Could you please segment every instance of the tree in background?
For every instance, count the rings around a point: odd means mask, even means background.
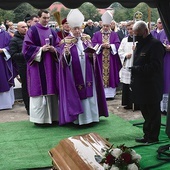
[[[92,21],[97,21],[101,20],[101,15],[98,10],[93,4],[89,3],[85,3],[81,5],[79,9],[83,14],[85,18],[85,22],[86,21],[89,19],[94,20]]]
[[[148,22],[148,10],[149,6],[145,3],[141,3],[139,4],[134,8],[126,8],[121,5],[122,4],[117,3],[113,3],[111,6],[114,10],[115,11],[114,14],[114,20],[117,22],[131,20],[133,20],[134,14],[138,11],[142,12],[143,16],[143,20],[146,22]],[[156,21],[159,16],[158,12],[156,8],[151,8],[151,21],[156,22]]]
[[[39,9],[34,8],[34,7],[27,3],[23,3],[20,5],[15,9],[14,10],[14,14],[15,16],[13,22],[17,22],[16,23],[20,21],[23,21],[26,15],[28,14],[33,15],[33,14],[37,14],[38,10]]]
[[[114,20],[117,22],[129,20],[133,20],[133,15],[134,17],[135,12],[139,11],[143,13],[143,20],[147,22],[148,22],[148,5],[144,3],[140,3],[139,5],[134,8],[126,8],[121,5],[121,4],[116,2],[116,3],[111,4],[111,6],[114,10]],[[22,21],[26,15],[27,14],[29,13],[30,15],[35,14],[37,14],[38,10],[39,9],[35,9],[34,7],[27,3],[22,3],[22,4],[13,10],[8,11],[0,9],[0,21],[4,21],[5,19],[9,19],[10,21],[17,22]],[[97,21],[101,20],[101,15],[99,12],[99,11],[93,4],[89,3],[83,3],[79,8],[79,9],[83,14],[85,17],[85,21],[89,20],[87,19],[92,19],[93,21]],[[158,12],[156,8],[152,8],[151,11],[151,21],[157,22],[156,21],[159,16]],[[61,8],[61,12],[60,10],[61,15],[61,19],[65,18],[68,14],[70,10],[71,9],[67,9]],[[57,9],[52,9],[54,10],[50,12],[55,12]],[[52,17],[51,19],[54,20],[56,20]]]
[[[5,19],[7,19],[11,21],[13,21],[13,20],[15,16],[15,15],[12,10],[5,11],[5,10],[0,9],[0,23],[5,21]]]

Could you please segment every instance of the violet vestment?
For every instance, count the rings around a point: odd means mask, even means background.
[[[164,57],[164,93],[169,93],[170,91],[170,67],[169,69],[170,63],[170,51],[166,51],[166,53]],[[170,45],[170,42],[169,42],[165,32],[163,29],[159,34],[160,34],[159,36],[159,40],[163,43],[167,45]]]
[[[0,103],[0,109],[5,109],[12,108],[12,106],[14,103],[14,91],[13,93],[14,79],[13,70],[12,61],[10,55],[8,51],[9,51],[9,47],[8,47],[11,37],[7,32],[2,29],[0,29],[0,49],[4,50],[2,51],[4,52],[0,53]]]
[[[60,51],[59,46],[59,40],[56,34],[56,32],[47,26],[42,26],[39,22],[37,24],[29,28],[25,37],[23,45],[23,53],[27,63],[27,80],[28,90],[30,98],[30,121],[40,124],[48,123],[52,124],[52,121],[57,121],[58,119],[58,77],[59,55]],[[44,52],[42,48],[46,43],[45,39],[49,38],[49,41],[56,50],[56,52],[52,52],[48,51]]]
[[[94,47],[97,43],[99,46],[99,50],[97,53],[97,58],[98,58],[102,74],[104,88],[110,88],[108,87],[114,88],[118,87],[120,81],[119,78],[119,72],[121,68],[121,64],[120,59],[118,55],[118,50],[120,43],[118,36],[115,32],[111,31],[110,31],[106,34],[105,34],[101,31],[103,30],[96,32],[93,37],[92,40]],[[103,49],[100,45],[104,43],[107,43],[111,45],[111,48],[109,49]]]
[[[107,104],[106,103],[101,76],[98,63],[98,59],[94,61],[93,57],[90,58],[88,54],[83,52],[86,47],[92,45],[89,36],[83,33],[82,35],[78,40],[72,35],[67,36],[63,41],[63,49],[67,46],[70,50],[70,56],[67,58],[64,54],[61,56],[59,76],[60,77],[59,82],[60,82],[59,91],[61,93],[60,98],[60,115],[69,115],[74,121],[78,119],[80,125],[82,124],[86,124],[94,122],[98,122],[97,115],[94,119],[93,115],[98,113],[98,116],[108,116]],[[80,120],[82,115],[86,115],[87,114],[92,114],[85,120]],[[96,108],[96,110],[91,111],[91,108]],[[73,109],[77,111],[78,112],[72,112]],[[71,105],[71,99],[75,99],[72,101]],[[67,123],[66,121],[62,123]]]
[[[59,54],[52,53],[48,52],[42,52],[41,57],[42,55],[42,59],[41,62],[34,61],[36,56],[42,46],[45,45],[45,39],[50,37],[48,36],[52,34],[53,37],[52,42],[53,40],[53,45],[57,50],[59,53],[59,40],[57,36],[55,31],[54,31],[48,27],[44,27],[40,24],[38,23],[30,28],[25,36],[23,47],[23,50],[24,56],[27,62],[27,70],[28,88],[29,94],[31,97],[43,95],[49,95],[58,94],[58,64],[58,60]]]

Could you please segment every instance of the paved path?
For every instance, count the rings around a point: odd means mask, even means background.
[[[9,122],[14,121],[29,120],[29,116],[28,116],[23,103],[22,101],[16,101],[12,109],[8,110],[1,110],[0,113],[0,122]],[[134,111],[134,112],[131,110],[125,110],[121,105],[121,94],[117,94],[114,100],[108,101],[107,101],[109,113],[112,113],[117,115],[121,117],[126,120],[133,120],[137,119],[142,118],[140,111]]]

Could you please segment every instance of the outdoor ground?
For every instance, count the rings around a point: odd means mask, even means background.
[[[125,110],[121,105],[121,90],[119,90],[114,100],[107,101],[109,113],[112,113],[121,117],[126,120],[133,120],[142,118],[140,111],[134,111],[134,112],[131,110]],[[24,104],[22,100],[18,100],[20,101],[16,101],[12,109],[8,110],[0,110],[0,123],[3,122],[19,121],[24,120],[29,120],[29,116],[28,116],[24,106]]]

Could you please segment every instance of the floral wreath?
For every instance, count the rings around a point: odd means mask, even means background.
[[[110,148],[102,148],[101,152],[102,156],[100,155],[95,155],[95,158],[98,163],[102,164],[102,165],[104,168],[104,170],[138,170],[140,169],[139,162],[141,158],[141,156],[135,152],[136,151],[132,149],[128,147],[127,148],[124,144],[122,145],[116,147],[118,148],[113,148],[113,144]]]

